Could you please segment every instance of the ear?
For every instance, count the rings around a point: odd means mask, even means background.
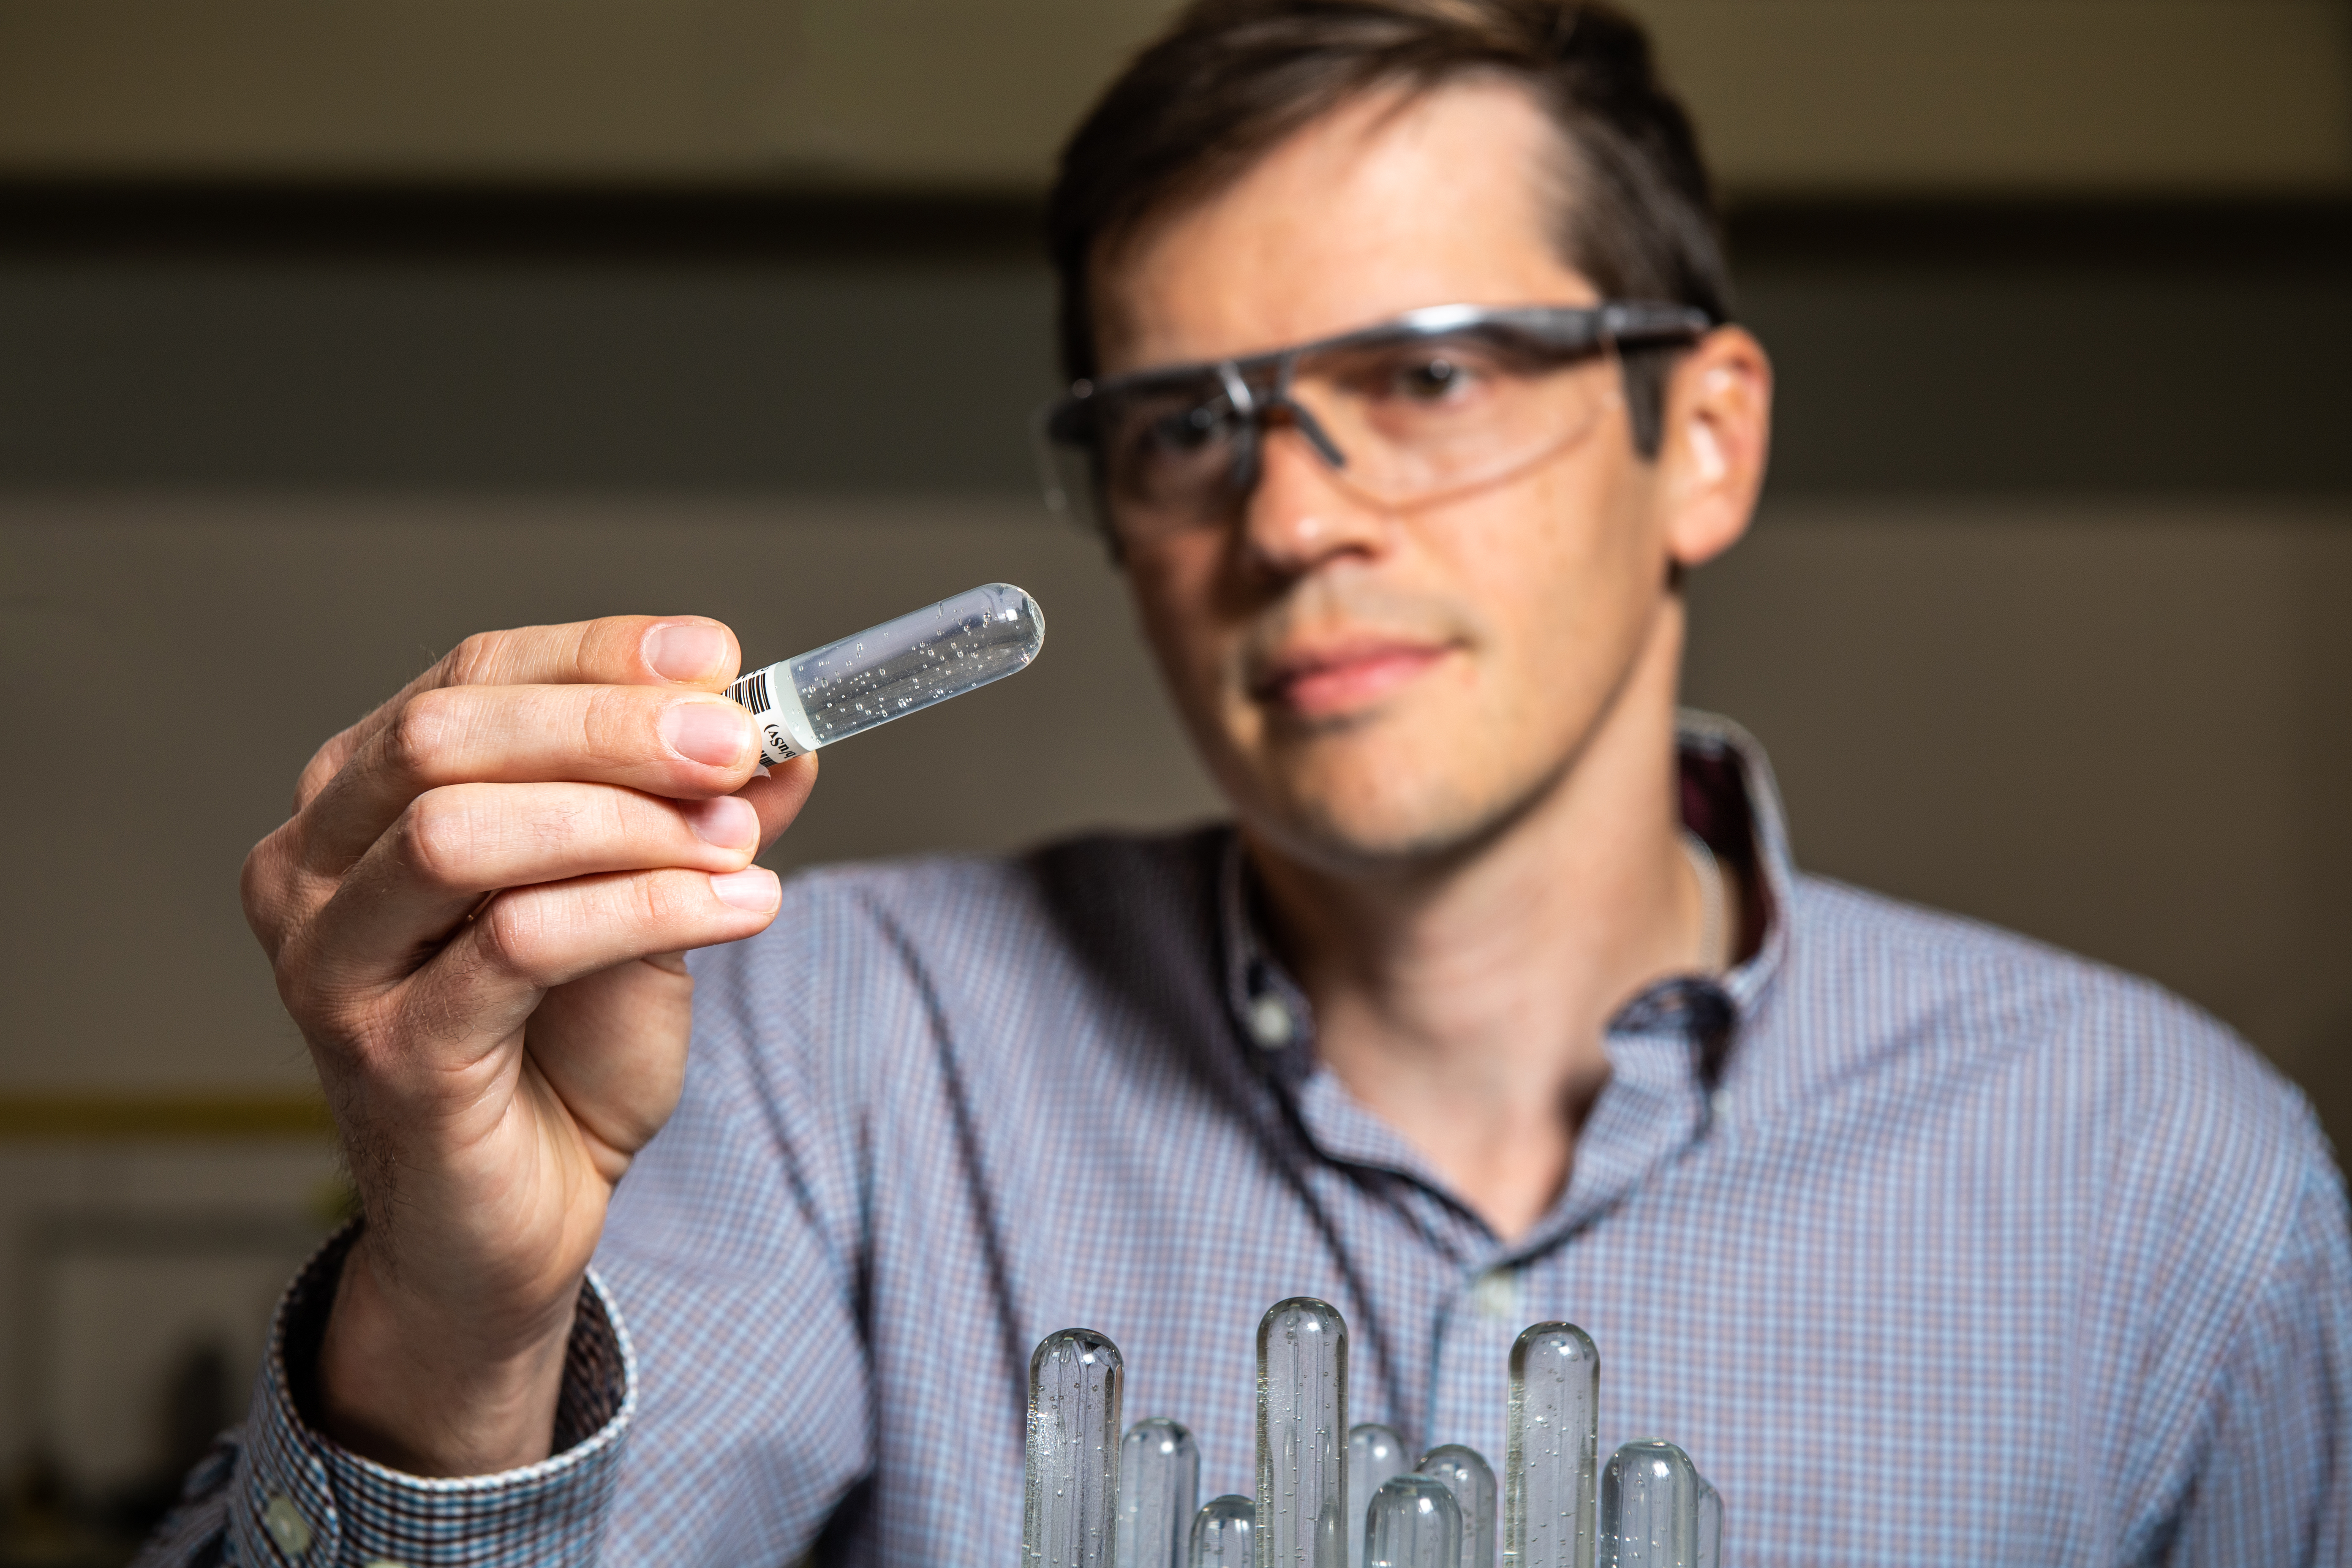
[[[1657,469],[1669,555],[1680,568],[1696,567],[1728,549],[1746,531],[1760,489],[1769,453],[1771,367],[1760,344],[1742,328],[1723,326],[1709,333],[1678,363],[1668,386]]]

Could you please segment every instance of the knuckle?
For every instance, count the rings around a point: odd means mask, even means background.
[[[583,753],[601,764],[619,764],[656,755],[650,738],[653,732],[643,699],[635,689],[613,687],[593,688],[580,711],[579,744]]]
[[[466,637],[443,659],[444,670],[451,685],[493,684],[505,641],[505,634],[499,632],[478,632]]]
[[[406,701],[384,731],[384,750],[387,762],[404,775],[421,779],[435,777],[444,753],[451,747],[460,728],[461,701],[446,689],[418,693]]]
[[[346,730],[329,741],[315,752],[298,776],[293,797],[293,810],[299,814],[338,775],[352,751],[352,731]]]
[[[595,680],[603,672],[634,670],[639,664],[646,634],[654,618],[641,616],[615,616],[597,618],[580,626],[565,651],[572,666],[574,680]]]
[[[677,902],[675,894],[675,878],[659,874],[647,874],[632,879],[633,913],[644,930],[651,931],[659,929],[668,921]]]
[[[401,857],[415,877],[432,888],[455,890],[470,883],[469,871],[478,858],[482,835],[469,791],[447,788],[432,790],[409,802],[394,828]]]
[[[647,826],[646,797],[633,793],[613,790],[601,792],[594,797],[593,805],[594,828],[599,834],[616,844],[629,842],[643,836]]]
[[[552,943],[541,900],[526,897],[503,897],[493,901],[475,921],[476,944],[482,963],[493,972],[509,978],[539,984],[547,971]]]
[[[282,942],[285,909],[288,902],[289,858],[283,841],[287,829],[282,827],[268,835],[248,852],[240,870],[240,901],[250,928],[273,957]]]

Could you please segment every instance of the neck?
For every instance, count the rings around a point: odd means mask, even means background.
[[[1649,983],[1718,961],[1701,952],[1702,891],[1680,844],[1673,717],[1684,624],[1679,600],[1668,599],[1635,666],[1584,744],[1550,784],[1498,834],[1447,861],[1351,877],[1307,868],[1248,837],[1286,956],[1315,1005],[1321,1058],[1360,1100],[1395,1127],[1498,1234],[1515,1236],[1538,1220],[1567,1182],[1578,1127],[1609,1075],[1602,1038],[1609,1017]]]

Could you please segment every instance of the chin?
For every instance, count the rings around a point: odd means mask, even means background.
[[[1276,781],[1257,794],[1260,807],[1242,814],[1252,831],[1283,854],[1328,873],[1399,873],[1438,867],[1477,850],[1518,815],[1522,802],[1482,797],[1462,788],[1460,782],[1397,771],[1392,763],[1370,777],[1315,777],[1339,770],[1315,770]]]

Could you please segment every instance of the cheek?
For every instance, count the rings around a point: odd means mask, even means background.
[[[1465,598],[1475,604],[1494,639],[1493,697],[1520,718],[1549,711],[1572,723],[1588,703],[1578,698],[1614,684],[1651,604],[1660,593],[1665,569],[1663,545],[1641,500],[1639,476],[1567,465],[1528,488],[1522,523],[1486,538],[1458,562]]]
[[[1180,706],[1195,721],[1217,709],[1233,635],[1218,607],[1219,560],[1213,539],[1170,541],[1128,557],[1125,572],[1139,621]]]

